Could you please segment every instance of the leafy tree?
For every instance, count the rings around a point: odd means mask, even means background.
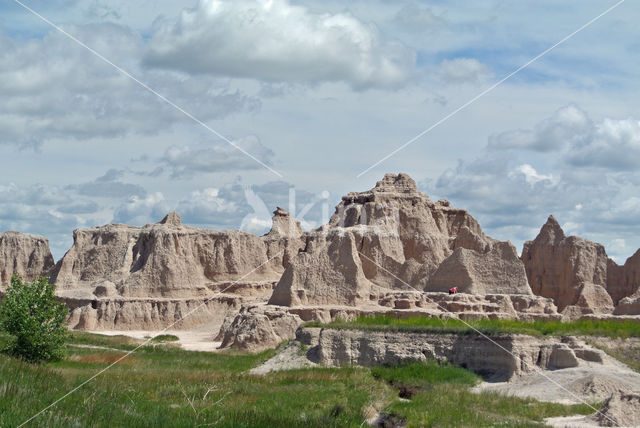
[[[58,301],[54,293],[55,285],[49,283],[48,278],[43,277],[31,282],[24,282],[20,276],[12,276],[11,286],[7,288],[5,297],[0,306],[0,328],[12,336],[4,351],[30,362],[36,362],[58,360],[64,356],[66,349],[65,343],[68,333],[65,323],[68,312],[66,305]]]

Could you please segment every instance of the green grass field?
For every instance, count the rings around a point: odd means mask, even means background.
[[[444,319],[418,316],[403,318],[387,315],[378,315],[374,316],[361,316],[352,321],[343,321],[339,320],[326,324],[312,322],[304,325],[311,327],[329,327],[343,329],[350,329],[384,331],[407,331],[462,334],[481,334],[491,335],[507,333],[514,333],[538,336],[561,336],[568,335],[579,336],[583,335],[592,336],[621,337],[640,337],[640,323],[628,320],[605,320],[601,321],[581,320],[568,322],[554,321],[535,321],[531,322],[514,320],[482,319],[463,322],[457,319]]]
[[[480,379],[474,374],[463,369],[446,365],[416,363],[397,367],[359,368],[318,368],[281,372],[264,376],[249,375],[246,371],[275,354],[275,349],[256,354],[193,352],[156,344],[142,348],[41,415],[27,426],[154,427],[159,426],[183,427],[204,426],[243,427],[358,427],[378,409],[390,420],[406,421],[407,426],[457,426],[466,425],[539,426],[544,417],[593,412],[586,406],[566,406],[498,396],[494,394],[472,394],[468,389]],[[137,341],[124,337],[110,337],[74,332],[65,360],[45,365],[31,365],[0,353],[0,427],[15,427],[136,346]]]

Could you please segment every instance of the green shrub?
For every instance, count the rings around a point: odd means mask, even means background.
[[[7,289],[5,298],[0,305],[0,328],[10,335],[10,340],[5,343],[4,351],[30,362],[36,362],[58,360],[64,356],[66,348],[65,343],[68,333],[64,323],[68,313],[67,306],[57,300],[55,294],[55,285],[49,283],[48,278],[43,277],[31,282],[24,282],[20,276],[13,276],[11,282],[11,286]]]
[[[157,343],[179,341],[179,337],[169,334],[164,334],[153,337],[150,342]]]

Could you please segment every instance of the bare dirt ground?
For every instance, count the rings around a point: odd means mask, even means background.
[[[603,401],[619,389],[632,390],[640,390],[640,374],[625,365],[610,357],[606,356],[603,363],[586,362],[581,361],[578,367],[555,370],[543,370],[515,378],[507,382],[500,382],[496,383],[484,382],[473,389],[477,391],[493,391],[525,398],[533,398],[537,400],[570,404],[585,402],[591,403]]]
[[[251,369],[249,373],[262,375],[274,371],[285,370],[289,370],[317,366],[317,364],[311,361],[308,357],[308,350],[302,347],[299,342],[292,341],[288,344],[277,354],[259,366]]]
[[[214,342],[213,340],[217,332],[212,332],[209,330],[168,330],[163,332],[155,330],[111,330],[107,331],[88,331],[92,333],[110,336],[122,335],[145,340],[163,334],[168,334],[176,336],[180,340],[173,342],[169,342],[179,345],[182,349],[194,351],[219,352],[218,348],[222,342]]]

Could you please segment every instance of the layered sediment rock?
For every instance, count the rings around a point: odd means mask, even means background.
[[[481,253],[461,247],[457,248],[452,255],[443,261],[429,280],[426,288],[430,291],[438,291],[445,292],[453,285],[457,286],[459,292],[481,295],[490,294],[532,294],[526,277],[524,265],[519,260],[515,247],[509,242],[493,243],[487,253]]]
[[[34,280],[40,276],[48,276],[54,265],[54,260],[49,247],[49,243],[47,239],[36,235],[24,234],[17,232],[9,231],[0,234],[0,289],[4,286],[10,284],[12,275],[18,275],[28,281]]]
[[[65,302],[70,309],[70,314],[67,323],[70,329],[84,330],[162,330],[167,328],[178,329],[188,329],[204,325],[211,325],[214,329],[222,323],[226,315],[237,312],[245,299],[238,296],[223,295],[210,298],[125,298],[120,296],[105,298],[84,299],[75,297],[66,297],[62,294],[61,300]]]
[[[218,326],[229,310],[237,312],[242,304],[257,299],[264,301],[268,298],[288,261],[303,243],[302,232],[298,222],[282,209],[277,209],[274,218],[274,226],[270,233],[262,237],[240,231],[217,231],[193,228],[183,225],[177,213],[170,213],[159,223],[136,227],[119,224],[112,224],[74,232],[74,245],[56,265],[52,277],[58,288],[58,293],[72,309],[70,323],[74,328],[93,329],[149,329],[162,328],[198,305],[204,305],[205,309],[200,316],[189,315],[190,321],[178,323],[177,328],[188,328],[199,322],[218,320]]]
[[[326,328],[320,329],[303,328],[297,335],[300,341],[311,337],[309,345],[317,347],[315,351],[320,364],[332,366],[359,365],[367,366],[380,365],[395,365],[409,361],[422,361],[429,360],[446,361],[472,370],[496,380],[506,380],[518,375],[537,371],[541,369],[560,369],[579,366],[581,359],[592,362],[602,362],[602,352],[575,341],[564,342],[555,338],[540,338],[531,336],[510,334],[496,335],[489,338],[475,334],[462,335],[409,332],[390,332],[364,331]]]
[[[552,298],[561,311],[567,306],[576,304],[584,282],[602,286],[606,285],[608,258],[602,245],[574,236],[566,237],[562,229],[554,217],[550,216],[538,235],[533,241],[526,242],[523,249],[522,258],[530,285],[534,294],[546,297]]]
[[[589,418],[600,426],[613,427],[636,427],[640,426],[640,392],[634,392],[622,390],[618,390],[611,395],[605,402],[598,412]]]
[[[629,258],[623,267],[618,265],[608,257],[603,245],[574,236],[567,237],[554,217],[550,216],[538,235],[534,240],[525,243],[521,258],[524,263],[528,280],[534,294],[541,296],[552,298],[560,311],[573,318],[588,314],[611,314],[614,310],[614,306],[624,298],[633,294],[640,287],[640,251]],[[626,308],[622,312],[633,312],[627,300],[623,304]]]
[[[229,314],[225,319],[215,340],[221,342],[220,348],[232,348],[255,352],[274,347],[283,341],[294,338],[296,330],[302,322],[299,316],[290,313],[282,308],[265,306],[248,306],[241,309],[239,313],[234,316]]]
[[[133,297],[181,297],[203,296],[209,293],[208,284],[234,280],[270,282],[278,280],[280,275],[268,258],[268,247],[263,238],[241,231],[217,231],[194,228],[182,225],[177,213],[172,213],[158,223],[140,227],[112,224],[74,232],[74,245],[57,264],[52,279],[60,289],[84,288],[93,290],[95,286],[105,281],[113,282],[119,295]]]
[[[607,290],[616,304],[622,299],[632,295],[640,290],[640,249],[628,258],[623,266],[620,266],[611,260],[608,267],[607,284]]]
[[[510,243],[500,242],[484,235],[476,220],[464,210],[452,208],[448,201],[432,202],[429,197],[419,192],[414,181],[406,174],[388,174],[369,191],[350,193],[343,197],[328,225],[309,234],[304,249],[293,259],[280,280],[269,303],[284,306],[341,304],[346,305],[357,305],[368,301],[370,293],[382,289],[441,291],[456,286],[471,293],[531,294],[523,266]]]
[[[579,318],[584,315],[591,314],[612,314],[614,310],[613,302],[606,289],[602,286],[586,282],[583,282],[579,288],[577,298],[574,304],[565,307],[562,313],[569,318]]]
[[[618,303],[614,311],[614,315],[636,315],[640,314],[640,290],[638,290],[630,296],[622,298]]]

